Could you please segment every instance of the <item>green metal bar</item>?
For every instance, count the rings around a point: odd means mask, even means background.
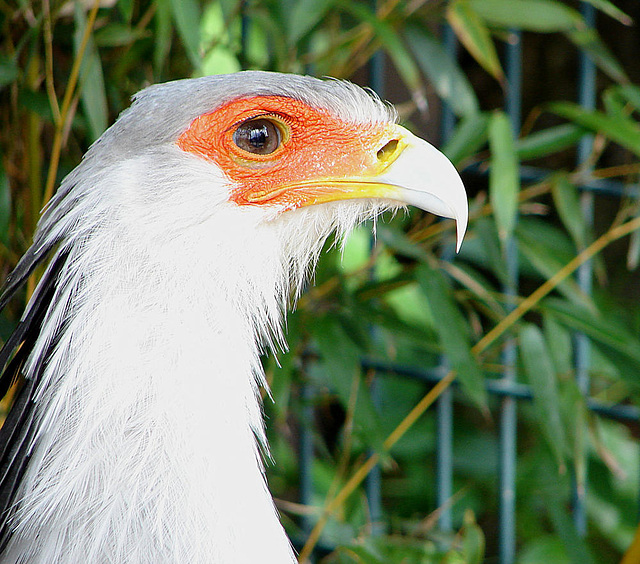
[[[452,514],[450,503],[453,492],[453,390],[449,387],[439,396],[436,405],[437,444],[436,457],[436,499],[439,510],[438,520],[440,529],[444,531],[449,531],[453,530]],[[443,144],[447,142],[453,133],[456,117],[449,103],[443,102],[441,117],[441,139]],[[443,37],[445,49],[453,58],[457,57],[457,42],[455,34],[450,26],[446,25],[443,29]],[[443,253],[442,260],[453,260],[453,248],[448,248]],[[445,372],[449,370],[447,360],[443,356],[440,360],[440,369]]]
[[[300,503],[307,506],[311,506],[313,501],[313,476],[312,472],[314,452],[313,441],[314,414],[313,409],[313,401],[314,391],[312,385],[308,383],[304,383],[301,388],[301,415],[298,448],[299,446],[299,497]],[[302,532],[305,537],[310,533],[314,523],[310,516],[305,514],[300,518],[300,527]]]
[[[370,472],[365,481],[365,491],[367,498],[370,519],[371,521],[371,535],[377,536],[383,533],[385,529],[383,521],[382,492],[382,478],[380,465],[376,465]],[[383,99],[385,95],[385,57],[384,52],[379,50],[373,55],[369,64],[369,79],[370,87]],[[369,389],[374,407],[378,408],[380,400],[377,380],[377,376],[374,373]],[[373,247],[374,242],[372,237],[371,243]]]
[[[516,494],[515,490],[517,449],[517,404],[515,398],[507,396],[502,401],[499,426],[500,430],[500,444],[499,461],[500,467],[499,502],[499,560],[501,564],[512,564],[515,560],[515,550]],[[521,117],[521,85],[522,63],[521,35],[519,31],[511,31],[512,40],[507,44],[505,67],[507,82],[507,93],[505,104],[515,136],[519,132]],[[507,280],[503,288],[505,295],[515,298],[518,294],[518,254],[516,241],[512,236],[505,245],[507,268]],[[506,345],[503,354],[504,373],[502,379],[509,383],[516,382],[517,349],[515,342],[512,338]]]
[[[574,471],[573,512],[574,521],[578,534],[584,537],[587,533],[587,514],[586,503],[587,481],[587,456],[585,452],[579,455],[582,459]],[[586,109],[594,109],[596,104],[596,70],[595,63],[587,56],[585,52],[581,51],[579,59],[579,81],[578,102]],[[584,396],[588,397],[590,389],[590,343],[588,337],[581,333],[577,333],[574,338],[574,358],[576,378],[580,390]],[[577,273],[578,285],[586,295],[590,295],[592,291],[593,266],[592,261],[588,261],[580,267]],[[581,194],[581,206],[584,219],[588,225],[593,225],[594,205],[594,194],[588,191]],[[584,165],[588,160],[592,150],[593,137],[589,135],[581,138],[578,148],[577,156],[579,165]],[[581,12],[589,28],[595,26],[595,8],[592,4],[582,1],[580,7]]]
[[[446,375],[446,371],[441,368],[428,369],[369,358],[365,358],[361,361],[364,369],[372,368],[381,374],[394,375],[401,377],[422,381],[431,384],[436,384]],[[627,404],[608,404],[593,398],[587,398],[587,407],[595,413],[609,419],[624,422],[635,422],[640,421],[640,408]],[[531,389],[528,385],[506,380],[502,378],[485,378],[485,388],[489,393],[498,397],[512,397],[519,400],[533,400]],[[457,387],[458,383],[454,380],[453,387]]]

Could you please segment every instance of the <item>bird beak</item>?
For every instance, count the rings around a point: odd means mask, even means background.
[[[331,201],[368,198],[383,198],[415,206],[425,211],[456,220],[457,242],[458,251],[466,230],[468,219],[468,206],[466,193],[459,174],[447,157],[430,144],[414,135],[406,129],[394,124],[387,129],[382,148],[377,151],[375,164],[367,167],[355,176],[323,180],[324,190],[308,193],[309,197],[300,202],[300,206],[307,206]]]

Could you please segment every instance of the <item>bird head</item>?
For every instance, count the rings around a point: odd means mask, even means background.
[[[409,204],[456,221],[458,248],[466,228],[468,211],[465,191],[457,171],[443,154],[396,123],[396,113],[374,95],[348,82],[255,71],[191,79],[151,86],[135,96],[134,102],[90,149],[81,164],[67,177],[44,215],[36,239],[57,243],[63,240],[100,240],[100,231],[105,231],[99,250],[107,272],[111,250],[114,264],[150,260],[161,270],[171,263],[182,272],[197,269],[222,293],[242,304],[267,304],[266,322],[256,321],[254,325],[273,326],[291,288],[297,291],[330,233],[345,234],[362,219],[376,216],[380,211]],[[155,266],[146,266],[144,275],[153,275]]]

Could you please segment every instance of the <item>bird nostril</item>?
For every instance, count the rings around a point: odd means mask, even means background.
[[[388,161],[395,153],[397,149],[399,142],[397,139],[393,139],[388,141],[384,146],[377,151],[377,157],[379,161]]]

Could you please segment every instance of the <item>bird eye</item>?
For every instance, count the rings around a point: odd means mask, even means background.
[[[260,118],[249,120],[240,124],[233,134],[233,141],[239,148],[250,153],[258,155],[267,155],[272,153],[280,146],[281,140],[280,130],[274,122],[269,120]]]

